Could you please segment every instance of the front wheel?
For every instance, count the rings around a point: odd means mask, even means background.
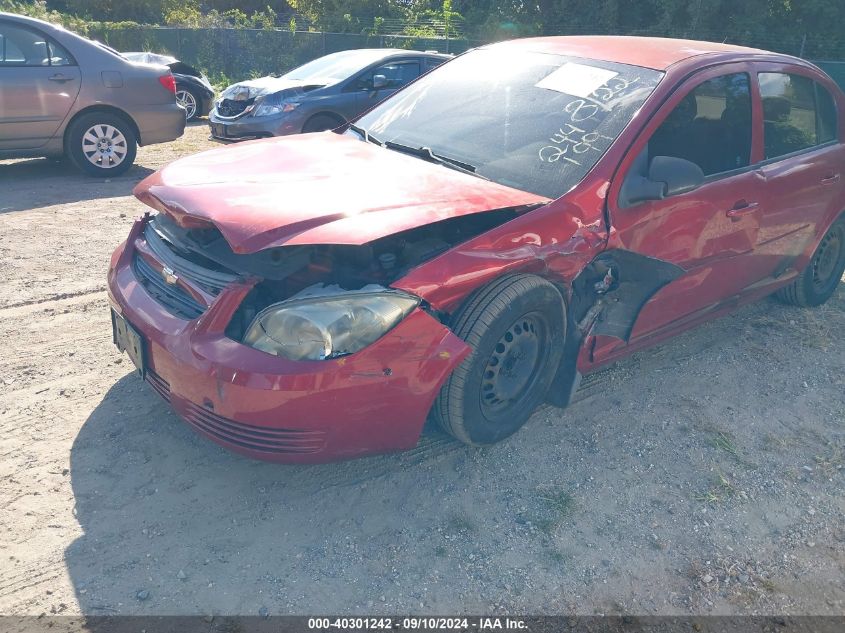
[[[333,130],[343,125],[343,121],[329,115],[322,114],[311,117],[303,126],[303,133],[312,133]]]
[[[136,155],[137,143],[134,131],[129,123],[121,117],[108,113],[95,112],[79,117],[71,126],[68,132],[66,152],[77,167],[92,176],[105,177],[117,176],[127,171],[133,163]]]
[[[832,296],[840,282],[845,268],[845,217],[835,222],[822,238],[808,265],[792,283],[777,292],[777,297],[785,303],[805,307],[811,307],[823,304]]]
[[[534,410],[544,399],[561,360],[566,329],[566,312],[562,296],[553,285],[539,277],[521,274],[502,278],[476,292],[455,315],[453,331],[470,345],[472,352],[452,374],[442,388],[433,408],[435,418],[443,429],[464,443],[479,446],[493,444],[511,435],[523,426]]]

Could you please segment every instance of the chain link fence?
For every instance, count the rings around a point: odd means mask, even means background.
[[[284,72],[323,55],[344,50],[366,48],[395,48],[459,53],[481,43],[441,38],[426,38],[396,35],[378,35],[331,33],[303,31],[244,29],[196,29],[153,27],[137,27],[121,29],[93,30],[88,35],[120,51],[151,51],[169,54],[206,72],[213,81],[222,82]]]
[[[395,48],[460,53],[485,42],[465,38],[421,37],[396,34],[369,34],[335,33],[273,29],[144,27],[129,27],[118,29],[92,29],[89,35],[120,51],[151,51],[170,54],[205,71],[211,79],[219,84],[286,71],[328,53],[359,48]],[[728,38],[715,33],[689,33],[690,37],[747,45],[810,58],[826,51],[828,61],[818,63],[845,88],[845,60],[845,49],[840,42],[823,42],[804,36],[799,36],[771,41],[766,38]],[[631,34],[663,36],[667,33],[638,32]],[[559,33],[574,34],[563,30]]]

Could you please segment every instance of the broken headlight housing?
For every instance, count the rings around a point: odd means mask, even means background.
[[[276,115],[293,111],[300,104],[296,102],[284,100],[279,94],[275,94],[257,98],[252,116],[256,117]]]
[[[351,354],[373,343],[396,325],[420,304],[419,298],[379,286],[367,286],[357,291],[345,291],[335,287],[316,290],[308,289],[285,301],[267,307],[256,316],[246,331],[244,343],[262,351],[294,360],[321,360]]]

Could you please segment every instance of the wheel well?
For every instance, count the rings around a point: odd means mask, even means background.
[[[347,122],[344,117],[336,113],[329,111],[322,111],[312,114],[306,121],[303,125],[303,129],[313,120],[318,117],[323,116],[333,119],[338,121],[338,126],[345,124]]]
[[[139,146],[143,144],[137,124],[131,116],[124,111],[113,106],[103,105],[93,105],[85,108],[74,114],[65,127],[63,139],[63,149],[67,149],[69,132],[75,122],[82,116],[96,112],[101,112],[111,114],[120,117],[130,125],[135,136]]]

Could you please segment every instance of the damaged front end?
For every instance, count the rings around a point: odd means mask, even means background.
[[[349,355],[374,342],[420,305],[428,311],[429,306],[418,297],[389,286],[417,266],[482,233],[515,217],[517,209],[506,209],[446,220],[381,238],[363,245],[307,245],[279,246],[248,254],[236,254],[214,226],[185,228],[164,213],[148,217],[141,252],[148,248],[167,270],[202,283],[210,293],[220,285],[239,280],[252,286],[226,325],[225,333],[230,338],[269,353],[295,360],[321,360]],[[196,318],[203,309],[188,293],[181,300],[160,296],[179,317]],[[155,293],[162,283],[147,283],[148,290]],[[170,285],[175,294],[179,291],[179,280]]]
[[[111,261],[108,288],[112,309],[144,341],[140,373],[177,413],[199,433],[229,449],[255,458],[281,462],[317,463],[412,448],[417,442],[433,400],[449,374],[469,353],[468,346],[439,321],[420,298],[387,285],[418,257],[444,246],[429,233],[389,241],[365,248],[281,247],[243,256],[226,248],[214,227],[185,229],[164,214],[141,218]],[[458,239],[453,226],[438,239]]]

